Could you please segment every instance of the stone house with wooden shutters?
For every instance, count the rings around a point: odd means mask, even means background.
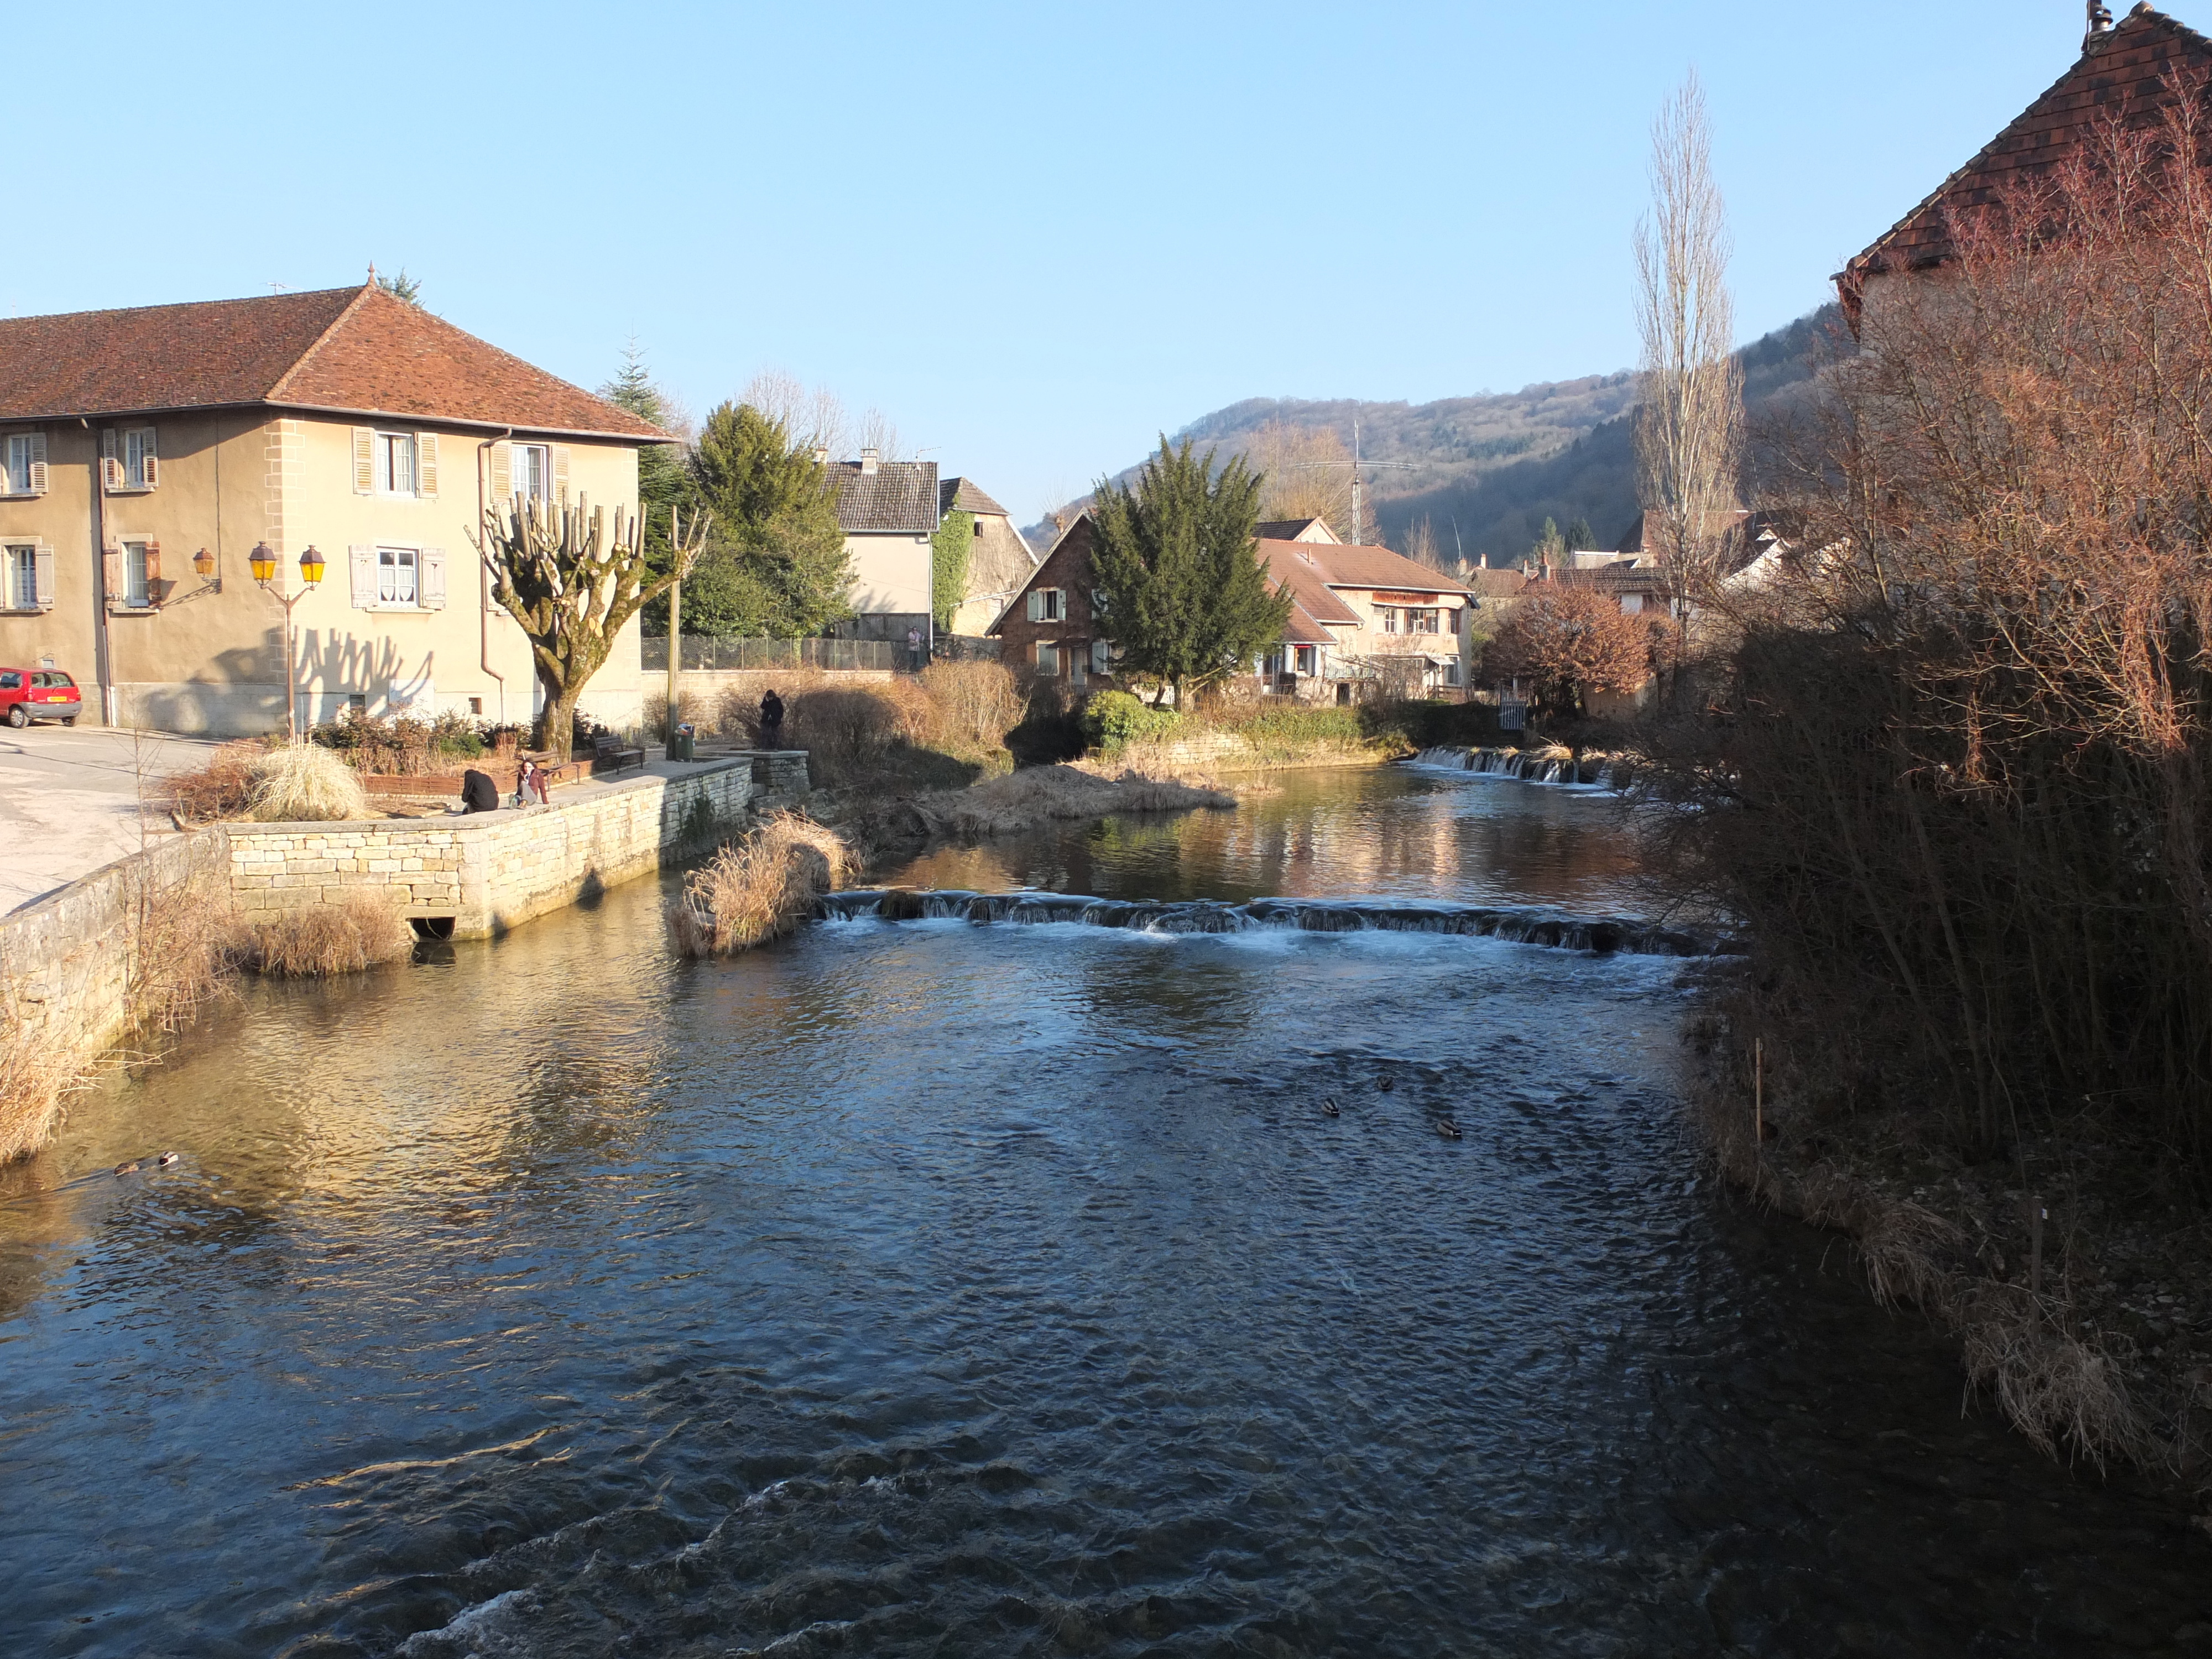
[[[219,735],[251,735],[285,726],[283,610],[251,580],[247,560],[257,544],[276,553],[284,591],[298,591],[300,554],[312,544],[326,560],[326,578],[292,612],[299,666],[292,695],[302,721],[323,720],[349,706],[376,714],[459,713],[496,722],[526,723],[540,701],[527,640],[495,606],[469,536],[488,505],[521,495],[635,507],[637,448],[668,434],[369,284],[362,288],[0,321],[0,663],[69,671],[86,690],[86,720]],[[618,727],[640,720],[644,692],[635,620],[583,699],[587,714]]]

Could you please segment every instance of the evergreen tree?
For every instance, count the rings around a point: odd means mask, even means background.
[[[1598,550],[1598,544],[1594,530],[1585,518],[1577,517],[1565,531],[1565,544],[1569,550]]]
[[[689,485],[697,503],[714,513],[714,532],[707,555],[684,589],[686,630],[698,605],[699,631],[794,638],[818,635],[852,614],[848,597],[853,577],[834,502],[824,489],[824,468],[785,425],[748,404],[724,402],[708,415],[688,459]]]
[[[411,277],[404,267],[395,275],[387,276],[380,275],[375,278],[377,286],[387,294],[418,308],[422,307],[420,279]]]
[[[1186,694],[1234,672],[1279,641],[1293,603],[1287,590],[1272,590],[1255,548],[1262,480],[1237,456],[1216,471],[1213,451],[1194,459],[1188,439],[1178,451],[1162,435],[1158,453],[1145,464],[1133,489],[1101,479],[1093,499],[1093,568],[1127,672],[1154,677],[1173,689],[1179,707]]]
[[[648,570],[657,578],[671,568],[670,536],[674,508],[682,507],[687,519],[697,504],[680,445],[674,442],[642,447],[638,453],[639,498],[645,520],[645,556]],[[675,410],[646,370],[643,353],[634,338],[624,349],[623,366],[615,377],[600,386],[599,395],[640,418],[666,429]],[[670,602],[662,592],[645,606],[642,626],[647,634],[665,635]],[[690,611],[692,590],[690,579],[684,588],[687,630],[700,632]]]
[[[1539,561],[1555,566],[1565,565],[1567,544],[1553,520],[1547,516],[1544,521],[1534,550],[1534,556]]]

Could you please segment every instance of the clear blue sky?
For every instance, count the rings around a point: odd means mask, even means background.
[[[979,480],[1024,520],[1204,411],[1250,395],[1425,399],[1630,366],[1630,252],[1652,113],[1692,63],[1706,80],[1735,230],[1739,329],[1750,338],[1823,301],[1827,275],[1974,151],[2074,59],[2084,24],[2081,0],[1534,4],[702,5],[16,7],[9,17],[8,257],[0,263],[0,314],[23,314],[335,286],[404,264],[445,318],[576,382],[599,384],[635,333],[656,374],[700,410],[774,367],[889,414],[908,446]]]

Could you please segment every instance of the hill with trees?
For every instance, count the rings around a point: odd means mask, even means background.
[[[1516,562],[1537,544],[1546,520],[1589,526],[1601,546],[1613,546],[1629,530],[1638,511],[1632,438],[1636,377],[1624,372],[1419,404],[1352,400],[1248,399],[1199,418],[1173,435],[1175,441],[1242,456],[1269,477],[1266,517],[1324,515],[1341,535],[1348,530],[1348,467],[1355,419],[1363,459],[1407,464],[1364,474],[1364,511],[1369,537],[1416,556],[1448,565],[1458,557],[1498,565]],[[1810,378],[1816,347],[1841,321],[1829,305],[1742,349],[1746,398],[1752,415]],[[1050,543],[1049,523],[1030,527],[1031,538]],[[1136,474],[1133,466],[1114,480],[1126,485]]]

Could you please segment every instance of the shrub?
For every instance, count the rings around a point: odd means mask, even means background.
[[[678,953],[687,957],[735,954],[792,931],[811,912],[816,895],[836,887],[854,861],[850,848],[836,833],[797,813],[772,814],[756,832],[720,849],[706,866],[686,878],[683,896],[670,908],[669,919]]]
[[[250,808],[258,763],[269,751],[261,741],[248,739],[225,744],[215,750],[205,767],[170,775],[163,789],[168,804],[185,824],[204,823],[243,817]]]
[[[918,678],[932,710],[933,727],[925,736],[934,744],[956,750],[996,751],[1006,748],[1007,734],[1021,723],[1025,713],[1024,701],[1012,672],[1000,662],[973,660],[933,662]]]
[[[887,810],[880,827],[890,834],[947,835],[969,839],[1025,831],[1054,822],[1097,818],[1117,814],[1180,811],[1200,808],[1234,809],[1237,797],[1218,789],[1128,771],[1113,780],[1065,764],[1031,768],[960,791],[926,794]]]
[[[382,894],[356,889],[336,902],[301,905],[255,921],[247,927],[240,951],[244,965],[275,976],[312,977],[358,970],[408,955],[412,949],[412,933],[392,902]]]
[[[82,1076],[83,1057],[70,1045],[57,1040],[44,1025],[25,1019],[19,1010],[11,1006],[0,1010],[0,1164],[36,1150],[52,1136],[64,1096]]]
[[[259,822],[324,821],[367,817],[370,813],[359,773],[327,748],[305,742],[267,750],[254,760],[247,816]]]
[[[1165,741],[1182,723],[1182,715],[1174,709],[1152,707],[1127,692],[1109,690],[1096,694],[1090,699],[1083,714],[1083,731],[1088,742],[1107,753],[1116,752],[1132,744]]]

